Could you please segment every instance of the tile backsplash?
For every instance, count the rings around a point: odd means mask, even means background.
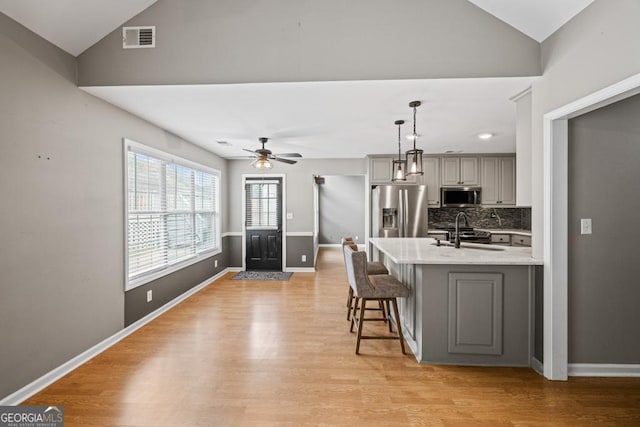
[[[497,229],[512,229],[531,230],[531,208],[490,208],[477,207],[473,208],[429,208],[428,213],[428,224],[430,229],[434,228],[438,225],[454,224],[456,215],[462,211],[467,215],[470,225],[476,228]]]

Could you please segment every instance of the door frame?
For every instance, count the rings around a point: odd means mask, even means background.
[[[272,178],[280,178],[282,183],[281,186],[282,203],[280,215],[281,215],[280,221],[282,225],[281,239],[282,243],[282,258],[281,271],[286,271],[286,218],[286,174],[242,174],[242,204],[241,208],[242,214],[242,270],[246,272],[246,183],[248,178],[249,180],[259,178],[267,179]]]
[[[560,107],[543,115],[543,202],[543,236],[544,282],[543,321],[543,375],[550,380],[567,380],[569,374],[568,357],[568,256],[569,252],[568,239],[568,120],[640,93],[640,73],[634,75]]]

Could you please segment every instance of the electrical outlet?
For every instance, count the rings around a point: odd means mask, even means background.
[[[355,241],[358,241],[359,239],[358,235],[355,236]]]
[[[148,290],[147,293],[147,302],[151,302],[153,297],[152,292],[152,290]]]
[[[592,234],[592,220],[589,218],[584,218],[582,219],[581,220],[581,234],[584,235]]]
[[[304,262],[306,262],[306,255],[302,255],[301,257],[301,261]]]
[[[214,268],[217,268],[218,266],[218,261],[216,258],[214,261]]]

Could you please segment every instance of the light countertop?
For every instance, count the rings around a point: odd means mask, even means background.
[[[542,260],[533,258],[531,254],[531,248],[462,242],[461,248],[457,249],[453,246],[443,242],[441,247],[436,246],[436,239],[430,238],[370,238],[369,242],[391,260],[398,264],[430,264],[439,265],[444,264],[467,265],[543,265]]]
[[[483,231],[489,232],[493,234],[505,234],[525,236],[531,237],[532,234],[531,231],[519,229],[499,229],[477,228],[474,227],[474,230]],[[442,234],[446,232],[445,230],[435,229],[429,229],[427,234]]]

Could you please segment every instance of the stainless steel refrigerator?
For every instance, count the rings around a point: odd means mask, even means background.
[[[426,185],[384,185],[375,187],[372,191],[372,209],[371,216],[372,226],[371,231],[372,237],[427,237],[428,226],[427,189]]]

